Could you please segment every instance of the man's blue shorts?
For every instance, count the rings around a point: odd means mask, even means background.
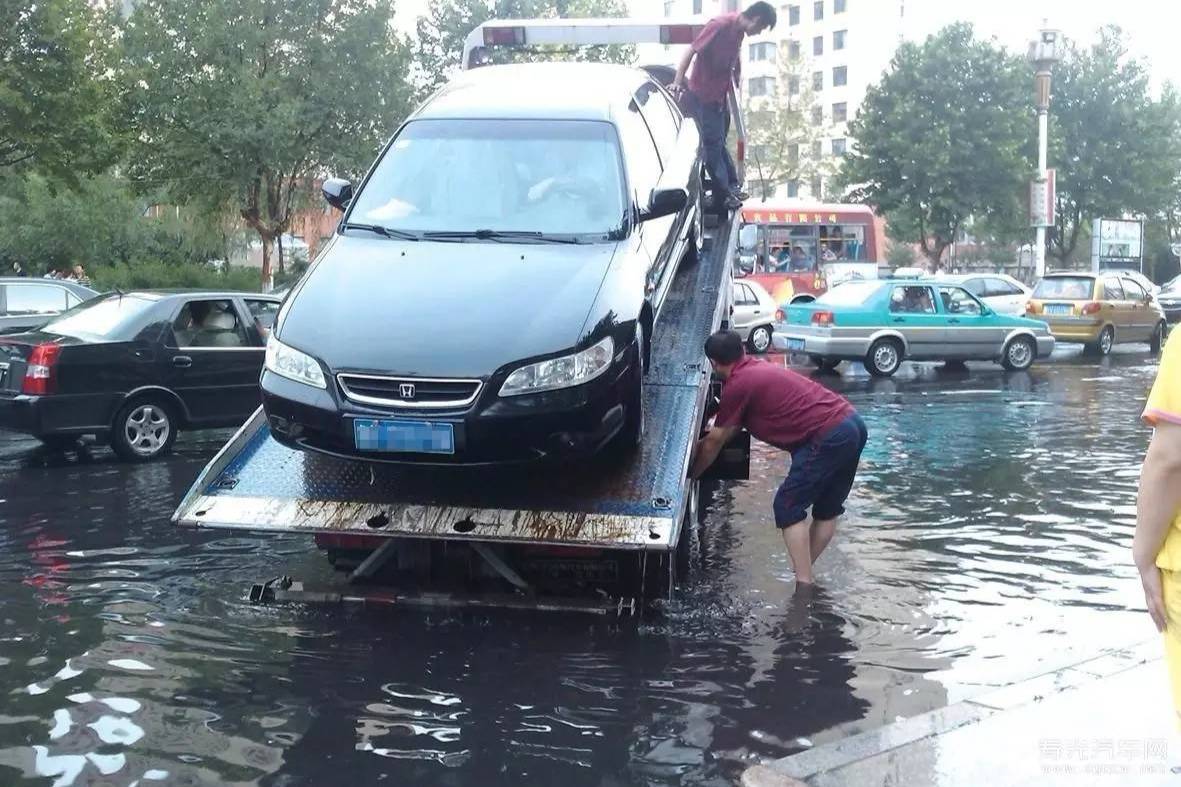
[[[834,519],[844,513],[844,504],[853,486],[861,455],[867,440],[867,430],[861,418],[855,412],[823,434],[793,451],[789,473],[775,496],[773,507],[777,527],[781,529],[805,521],[810,507],[813,520]]]

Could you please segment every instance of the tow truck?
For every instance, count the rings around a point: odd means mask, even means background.
[[[681,264],[653,330],[654,357],[643,387],[648,424],[641,446],[630,454],[601,457],[581,464],[520,469],[390,466],[347,460],[286,448],[272,438],[261,406],[204,468],[176,510],[172,522],[182,527],[310,535],[348,579],[318,587],[285,575],[251,585],[251,602],[346,602],[398,606],[533,609],[625,616],[639,613],[651,600],[670,596],[688,565],[698,520],[700,489],[687,475],[693,448],[718,393],[702,345],[710,332],[728,326],[739,214],[707,221],[707,251],[697,264]],[[464,44],[463,68],[475,68],[490,61],[490,47],[690,43],[703,21],[647,23],[625,19],[489,21],[473,31]],[[712,479],[745,478],[749,471],[749,435],[742,433],[727,447],[711,472]],[[730,96],[741,144],[742,130],[740,108]]]

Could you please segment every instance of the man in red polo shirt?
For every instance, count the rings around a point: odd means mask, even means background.
[[[847,399],[784,367],[747,357],[740,336],[732,331],[720,331],[710,336],[704,347],[715,373],[724,381],[719,409],[712,428],[698,443],[690,475],[697,478],[712,464],[723,447],[742,426],[757,439],[791,453],[790,471],[774,498],[773,507],[776,525],[782,532],[798,583],[814,583],[812,566],[833,537],[838,518],[844,511],[844,504],[852,487],[868,434],[863,422]]]
[[[737,171],[725,145],[730,121],[727,98],[731,89],[740,77],[740,52],[745,35],[756,35],[775,26],[778,17],[773,6],[760,0],[742,12],[720,15],[711,20],[697,37],[680,62],[671,88],[674,95],[683,100],[686,109],[698,121],[706,167],[727,207],[732,210],[740,207],[743,196],[739,191]],[[688,92],[684,90],[688,73]]]

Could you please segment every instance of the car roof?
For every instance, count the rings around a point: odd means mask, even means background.
[[[133,296],[156,300],[164,300],[185,297],[227,298],[242,297],[259,298],[278,301],[282,299],[269,293],[226,290],[209,290],[175,288],[171,289],[138,289],[121,292],[122,296]],[[106,294],[117,294],[112,292]]]
[[[505,119],[588,120],[609,121],[631,101],[636,90],[651,80],[649,74],[638,68],[600,63],[562,63],[546,62],[483,67],[463,72],[446,85],[422,106],[412,119]]]
[[[13,283],[28,284],[49,284],[63,286],[76,292],[97,294],[97,292],[91,288],[74,281],[63,279],[47,279],[39,277],[0,277],[0,284],[9,284]]]
[[[1061,278],[1065,277],[1084,278],[1095,278],[1097,274],[1090,271],[1073,271],[1066,270],[1062,271],[1057,271],[1047,272],[1042,278]]]

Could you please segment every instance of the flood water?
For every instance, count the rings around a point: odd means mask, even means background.
[[[251,605],[244,599],[249,583],[281,574],[330,581],[333,574],[307,538],[177,531],[168,515],[226,433],[185,437],[169,460],[144,466],[120,465],[106,449],[55,459],[10,434],[0,438],[0,785],[376,784],[731,785],[747,765],[947,704],[986,689],[1153,636],[1129,555],[1138,467],[1149,434],[1137,421],[1156,363],[1140,350],[1098,362],[1067,354],[1021,375],[985,366],[965,374],[910,370],[893,381],[870,381],[859,368],[824,381],[850,398],[865,417],[871,435],[847,519],[818,567],[819,589],[809,597],[794,594],[788,561],[770,518],[770,499],[785,470],[784,456],[763,447],[754,456],[751,481],[717,489],[703,517],[701,563],[665,612],[637,624],[518,614],[452,614]]]

